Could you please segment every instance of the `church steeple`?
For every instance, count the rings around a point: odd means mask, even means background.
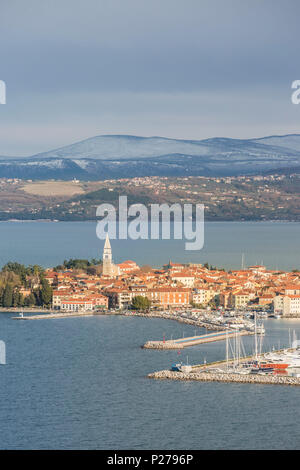
[[[107,276],[111,276],[112,274],[113,269],[112,258],[112,252],[108,234],[106,234],[106,238],[103,251],[103,275]]]
[[[106,253],[110,253],[111,256],[111,247],[109,237],[107,232],[106,237],[106,238],[104,246],[103,255]]]

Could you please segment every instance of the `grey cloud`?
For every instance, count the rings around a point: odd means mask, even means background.
[[[2,0],[0,7],[0,78],[7,83],[7,105],[0,107],[0,154],[9,153],[28,154],[60,146],[91,135],[104,133],[153,134],[181,138],[202,138],[220,135],[243,137],[298,131],[300,107],[292,106],[290,100],[290,88],[292,80],[299,79],[299,63],[297,59],[300,4],[298,0],[162,0],[49,0]]]

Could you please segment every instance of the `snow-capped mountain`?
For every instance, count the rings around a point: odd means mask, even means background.
[[[260,139],[256,139],[255,142],[273,146],[281,147],[292,150],[300,151],[300,135],[298,134],[291,134],[289,135],[277,136],[273,136],[265,137]]]
[[[193,141],[170,139],[159,137],[142,137],[123,135],[106,135],[102,136],[97,136],[57,149],[47,152],[34,155],[34,158],[90,158],[102,160],[130,159],[156,157],[163,155],[173,154],[204,155],[209,152],[209,147],[204,144],[200,141]]]
[[[195,175],[214,176],[258,173],[273,170],[283,171],[290,168],[300,168],[300,135],[273,136],[256,139],[244,139],[214,138],[202,140],[187,140],[171,139],[160,137],[141,137],[122,135],[105,135],[90,138],[61,148],[24,158],[0,158],[0,177],[13,177],[37,179],[57,178],[68,179],[74,177],[84,179],[96,179],[117,178],[137,176],[182,176]]]
[[[213,138],[199,141],[195,140],[183,140],[158,137],[142,137],[123,135],[106,135],[102,136],[97,136],[57,149],[43,153],[37,154],[32,157],[36,159],[53,158],[72,158],[80,159],[84,158],[104,160],[123,160],[159,157],[179,154],[199,157],[219,154],[232,156],[235,153],[246,156],[250,154],[254,156],[266,155],[275,156],[284,153],[288,155],[293,153],[293,150],[300,150],[300,136],[298,136],[299,145],[299,149],[294,148],[283,144],[292,142],[292,137],[288,140],[288,136],[284,137],[276,137],[281,144],[272,143],[272,137],[254,140],[248,140],[224,138]],[[286,147],[285,152],[283,152],[282,147]]]

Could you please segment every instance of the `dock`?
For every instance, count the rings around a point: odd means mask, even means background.
[[[11,318],[17,320],[34,320],[53,319],[67,318],[74,317],[83,317],[96,315],[100,315],[100,313],[94,312],[78,312],[76,313],[46,313],[38,315],[17,316]]]
[[[149,341],[144,344],[142,348],[149,349],[181,349],[187,347],[212,342],[224,340],[231,338],[235,338],[237,336],[241,336],[253,334],[253,331],[243,330],[238,331],[228,330],[223,331],[215,332],[203,335],[199,335],[190,337],[176,339],[172,340],[158,341]]]

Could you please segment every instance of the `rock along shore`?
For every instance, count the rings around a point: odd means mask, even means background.
[[[120,312],[114,314],[117,314],[127,316],[136,316],[150,318],[160,318],[170,320],[178,321],[178,322],[192,325],[208,329],[206,330],[220,331],[224,329],[224,324],[223,326],[204,322],[200,320],[195,320],[180,316],[175,313],[168,313],[158,312],[144,313],[140,312],[130,313],[124,313]]]
[[[289,385],[300,386],[300,378],[296,377],[261,375],[256,375],[252,374],[242,375],[229,373],[205,372],[203,371],[186,373],[166,370],[163,370],[148,374],[148,378],[157,379],[178,380],[187,381],[215,382],[256,384],[285,385]]]

